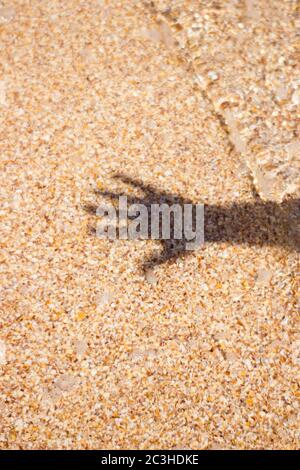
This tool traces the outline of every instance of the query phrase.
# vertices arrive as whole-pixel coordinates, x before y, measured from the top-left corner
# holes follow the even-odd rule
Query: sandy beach
[[[299,1],[226,1],[54,0],[0,0],[0,161],[1,165],[0,372],[0,449],[299,449],[299,176],[300,139],[299,134],[300,87],[299,74]],[[160,240],[109,240],[96,237],[97,207],[104,202],[112,202],[122,193],[132,201],[152,203],[163,200],[205,205],[205,244],[196,251],[175,250]]]

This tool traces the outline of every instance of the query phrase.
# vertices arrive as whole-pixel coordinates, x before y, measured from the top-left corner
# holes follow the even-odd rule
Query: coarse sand
[[[298,174],[299,151],[296,116],[299,111],[299,61],[294,54],[297,14],[295,1],[220,2],[204,1],[145,2],[138,0],[48,0],[0,0],[0,14],[1,282],[0,345],[0,448],[7,449],[295,449],[299,447],[299,277],[299,211]],[[145,185],[151,185],[153,195],[166,194],[206,206],[206,245],[196,251],[164,259],[160,240],[101,240],[94,235],[96,219],[93,209],[111,193],[143,198]],[[274,18],[273,30],[266,18]]]

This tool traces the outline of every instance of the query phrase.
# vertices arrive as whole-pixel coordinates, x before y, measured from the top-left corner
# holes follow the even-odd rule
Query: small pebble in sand
[[[157,284],[157,278],[153,270],[152,269],[148,269],[145,273],[145,277],[148,283],[153,285]]]
[[[208,73],[208,77],[212,80],[214,81],[218,79],[218,75],[217,73],[213,71],[209,71]]]

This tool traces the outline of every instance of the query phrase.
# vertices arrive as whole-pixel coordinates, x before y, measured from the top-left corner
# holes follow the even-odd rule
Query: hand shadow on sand
[[[209,243],[216,243],[227,242],[231,244],[237,244],[261,246],[265,245],[274,246],[280,246],[286,250],[299,252],[300,244],[297,235],[297,223],[299,226],[300,204],[300,199],[289,199],[280,204],[273,202],[265,202],[256,195],[253,202],[232,203],[225,206],[207,204],[204,208],[204,237],[205,241],[203,248]],[[169,205],[176,203],[181,205],[188,204],[196,205],[190,200],[163,190],[159,191],[152,186],[122,174],[116,174],[115,178],[128,185],[140,190],[144,193],[143,197],[130,196],[123,193],[96,190],[95,195],[118,201],[119,196],[127,196],[128,204],[143,204],[148,208],[149,220],[149,234],[151,229],[150,218],[150,204],[160,204],[165,203]],[[146,259],[143,264],[143,269],[148,269],[172,260],[192,254],[194,252],[186,249],[187,241],[184,237],[180,240],[172,238],[168,240],[160,239],[162,249],[159,255]],[[84,209],[88,214],[96,215],[97,205],[84,205]],[[92,232],[96,235],[96,228]]]

